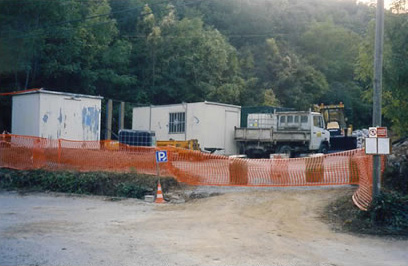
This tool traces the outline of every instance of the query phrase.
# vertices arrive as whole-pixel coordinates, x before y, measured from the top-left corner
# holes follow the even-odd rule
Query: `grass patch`
[[[350,191],[345,195],[343,195],[326,207],[325,217],[333,225],[336,230],[361,234],[380,235],[384,235],[401,237],[405,239],[408,237],[408,196],[406,183],[401,181],[402,177],[405,181],[406,175],[397,174],[397,171],[389,170],[384,173],[383,180],[383,188],[379,197],[374,199],[368,211],[362,211],[353,204],[351,196],[354,192]]]
[[[116,197],[143,198],[145,194],[153,194],[156,190],[159,177],[155,176],[140,174],[134,172],[130,173],[94,172],[53,171],[37,170],[23,171],[7,169],[0,169],[0,189],[8,190],[39,191],[47,191],[69,193],[93,195],[100,195]],[[179,187],[178,181],[171,177],[160,177],[160,179],[163,191],[166,192],[171,189]]]
[[[347,194],[342,196],[327,206],[326,209],[324,218],[330,222],[336,231],[348,232],[360,234],[378,235],[382,235],[408,237],[408,198],[400,196],[394,192],[387,192],[383,191],[382,195],[374,202],[368,211],[362,211],[354,205],[351,198],[353,191]]]

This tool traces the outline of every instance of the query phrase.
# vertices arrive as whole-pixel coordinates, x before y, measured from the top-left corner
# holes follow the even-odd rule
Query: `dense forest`
[[[348,118],[355,128],[368,127],[371,123],[374,37],[375,29],[375,7],[349,0],[64,0],[0,0],[0,92],[4,92],[42,87],[50,90],[97,95],[138,105],[189,102],[206,100],[248,106],[268,105],[290,107],[305,110],[315,103],[345,103]],[[400,136],[407,136],[408,121],[408,16],[404,0],[394,1],[392,10],[386,10],[385,19],[383,97],[384,123]],[[10,97],[0,97],[0,130],[10,130]]]

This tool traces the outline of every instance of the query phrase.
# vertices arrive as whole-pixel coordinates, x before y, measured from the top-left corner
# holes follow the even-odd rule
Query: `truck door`
[[[322,142],[325,138],[326,136],[326,132],[325,132],[323,119],[321,115],[312,115],[312,119],[311,124],[312,122],[311,129],[311,139],[309,149],[312,150],[317,150],[319,149]]]

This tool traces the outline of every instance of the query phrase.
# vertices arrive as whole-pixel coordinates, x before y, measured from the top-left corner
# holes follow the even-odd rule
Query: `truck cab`
[[[248,128],[235,128],[235,139],[239,145],[240,151],[250,157],[268,157],[272,153],[284,153],[293,156],[297,153],[302,153],[319,152],[326,153],[329,148],[330,134],[325,128],[324,120],[321,114],[317,112],[289,111],[270,114],[250,114],[248,117]]]
[[[320,113],[314,112],[287,112],[283,113],[278,113],[278,125],[277,132],[292,132],[292,134],[310,131],[310,138],[308,144],[308,150],[313,151],[318,151],[327,152],[329,145],[330,132],[325,129],[325,125],[323,117]]]

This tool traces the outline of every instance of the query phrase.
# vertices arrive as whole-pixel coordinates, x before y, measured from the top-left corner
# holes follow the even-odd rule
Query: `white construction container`
[[[41,89],[42,90],[28,92],[14,95],[12,99],[12,134],[34,136],[52,139],[62,139],[82,141],[95,141],[100,140],[101,101],[104,97],[50,91]]]
[[[237,146],[234,140],[234,133],[235,127],[239,127],[241,107],[233,105],[211,102],[199,102],[195,103],[186,103],[170,105],[156,106],[137,107],[133,109],[133,113],[132,130],[146,130],[155,132],[157,140],[184,140],[197,139],[202,150],[213,151],[218,154],[222,154],[229,155],[237,153]]]

